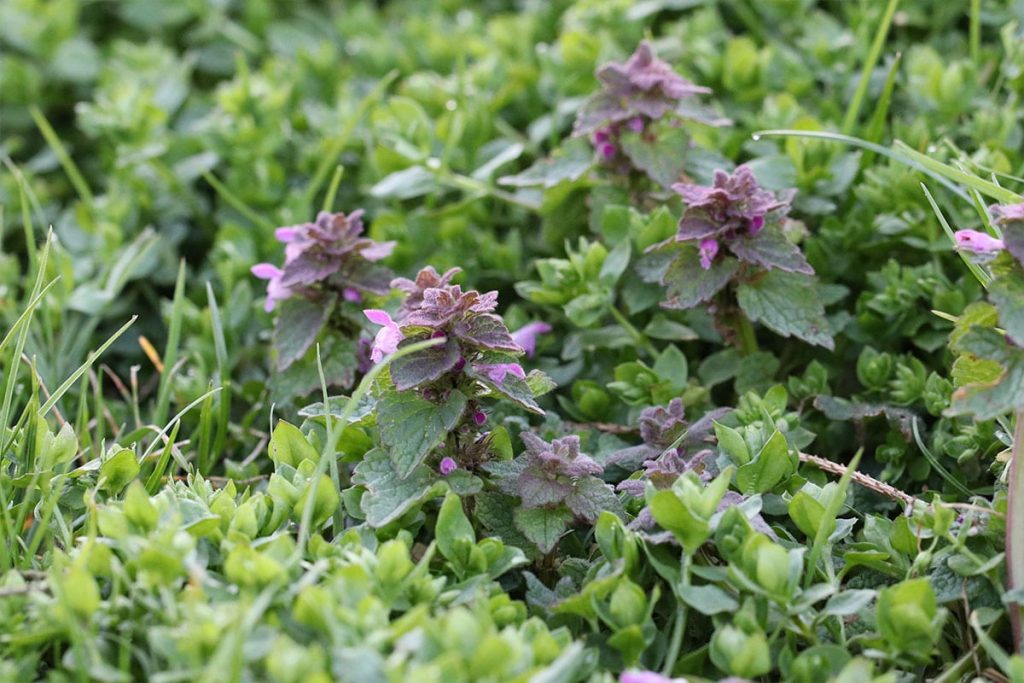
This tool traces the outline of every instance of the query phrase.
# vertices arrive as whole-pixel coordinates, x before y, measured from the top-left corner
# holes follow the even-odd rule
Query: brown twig
[[[921,500],[886,483],[878,480],[868,475],[854,471],[851,475],[851,481],[885,496],[902,502],[909,505],[913,505]],[[800,452],[799,456],[801,461],[815,466],[824,471],[841,476],[845,474],[848,468],[842,464],[817,456]]]

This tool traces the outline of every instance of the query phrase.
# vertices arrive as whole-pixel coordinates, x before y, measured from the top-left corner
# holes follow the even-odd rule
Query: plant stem
[[[1005,546],[1005,554],[1007,569],[1007,591],[1024,589],[1024,559],[1021,555],[1024,551],[1024,469],[1020,462],[1024,455],[1024,409],[1016,413],[1015,424],[1008,478],[1008,491]],[[1009,606],[1015,652],[1022,653],[1022,635],[1021,604],[1015,600]]]
[[[647,353],[652,359],[658,357],[658,351],[648,339],[634,326],[629,321],[623,313],[615,306],[611,305],[609,309],[612,315],[621,327],[635,340],[639,347]]]
[[[742,312],[738,312],[735,318],[735,330],[737,347],[741,355],[747,356],[757,352],[759,348],[754,330],[751,323]]]
[[[668,649],[662,671],[663,676],[670,676],[674,668],[679,656],[685,631],[688,609],[685,603],[677,595],[677,601],[678,609]],[[680,567],[681,578],[680,582],[682,588],[690,584],[690,565],[691,559],[685,551],[681,554]]]

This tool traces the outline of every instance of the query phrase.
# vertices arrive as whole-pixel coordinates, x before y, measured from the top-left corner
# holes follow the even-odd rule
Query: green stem
[[[1014,434],[1007,485],[1008,489],[1005,546],[1005,554],[1007,569],[1007,590],[1012,591],[1024,588],[1024,557],[1020,557],[1024,550],[1024,469],[1020,461],[1024,456],[1024,410],[1016,412]],[[1022,608],[1020,603],[1015,601],[1009,604],[1009,611],[1013,634],[1014,651],[1022,654]]]
[[[754,330],[750,321],[741,311],[735,317],[735,330],[737,347],[741,355],[746,356],[750,355],[759,351],[759,348]]]
[[[688,609],[686,605],[677,595],[678,609],[668,649],[662,671],[662,675],[670,677],[679,656],[685,631]],[[682,587],[687,587],[690,582],[690,569],[691,559],[685,551],[681,555],[680,567],[681,577],[680,583]]]
[[[636,341],[637,345],[649,355],[652,359],[658,357],[658,351],[648,339],[634,326],[629,321],[623,313],[615,306],[611,305],[609,309],[612,315],[621,327]]]

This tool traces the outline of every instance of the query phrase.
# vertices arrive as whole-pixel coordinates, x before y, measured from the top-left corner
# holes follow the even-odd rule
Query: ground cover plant
[[[628,0],[160,3],[4,0],[0,18],[0,681],[484,681],[664,683],[668,681],[1024,681],[1024,180],[1020,102],[1024,92],[1024,8],[1011,0],[755,1]]]

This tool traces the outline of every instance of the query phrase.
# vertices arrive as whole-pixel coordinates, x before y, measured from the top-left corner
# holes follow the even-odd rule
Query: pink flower
[[[959,230],[954,235],[957,248],[960,250],[983,256],[990,256],[1004,249],[1004,245],[1003,241],[985,233],[974,230]]]
[[[370,357],[373,362],[379,363],[386,354],[390,354],[397,350],[398,345],[404,338],[402,332],[386,311],[375,309],[368,309],[363,311],[366,316],[372,323],[384,326],[377,333],[372,346]]]
[[[532,358],[536,350],[537,336],[548,333],[552,330],[552,326],[546,322],[536,321],[523,326],[523,327],[512,333],[512,337],[516,344],[523,348],[526,353],[527,357]]]
[[[667,677],[659,673],[648,671],[627,671],[620,675],[619,683],[673,683],[673,679]]]
[[[486,414],[482,411],[474,411],[473,417],[474,423],[478,426],[482,426],[487,420]]]
[[[703,269],[707,270],[711,268],[712,263],[719,250],[719,243],[713,238],[706,238],[700,241],[699,245],[700,263]]]
[[[267,281],[267,297],[264,307],[265,311],[270,312],[274,309],[276,302],[290,298],[294,294],[293,290],[283,285],[282,282],[283,271],[272,264],[268,263],[262,263],[252,266],[251,273],[256,277]]]
[[[499,363],[497,364],[476,364],[475,369],[496,384],[501,384],[505,379],[507,375],[511,375],[521,379],[526,379],[525,371],[518,363]]]
[[[351,302],[357,303],[362,301],[362,294],[356,289],[352,287],[347,287],[343,289],[342,294],[344,300]]]
[[[454,459],[446,456],[440,462],[439,467],[439,471],[441,475],[446,477],[456,470],[458,466]]]
[[[1012,205],[1001,205],[993,206],[990,211],[995,222],[1000,225],[1015,221],[1024,220],[1024,204],[1014,204]]]
[[[611,141],[599,144],[598,149],[603,159],[610,160],[616,156],[617,152],[617,147]]]

